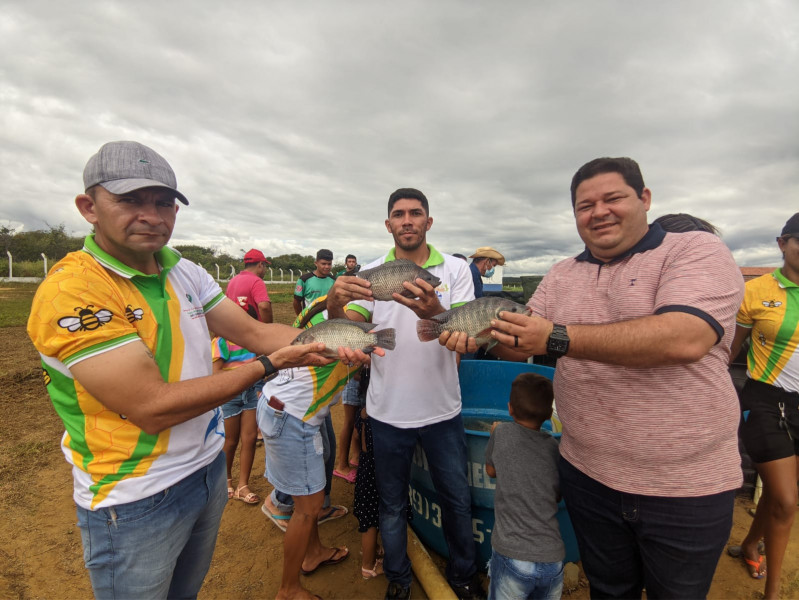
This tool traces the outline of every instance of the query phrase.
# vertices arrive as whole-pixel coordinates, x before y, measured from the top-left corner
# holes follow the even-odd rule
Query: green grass
[[[0,283],[0,327],[22,326],[26,325],[33,297],[38,285],[34,283]]]

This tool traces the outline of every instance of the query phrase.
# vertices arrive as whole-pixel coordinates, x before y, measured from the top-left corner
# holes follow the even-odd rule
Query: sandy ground
[[[80,533],[76,526],[70,470],[59,449],[62,428],[43,387],[38,358],[22,327],[0,329],[0,400],[5,418],[0,421],[0,505],[5,526],[0,529],[0,598],[91,598],[90,582],[83,565]],[[259,507],[232,500],[225,510],[214,559],[200,598],[273,598],[279,585],[283,534],[261,514]],[[351,514],[320,527],[324,543],[349,546],[352,556],[340,565],[325,568],[305,580],[308,588],[326,599],[382,598],[386,585],[384,577],[364,582],[360,575],[360,541],[355,518]],[[750,579],[741,561],[725,556],[721,556],[709,598],[762,598],[763,582]],[[795,527],[786,557],[783,598],[799,598],[799,534]],[[751,501],[742,497],[737,501],[731,541],[738,542],[749,527]],[[263,477],[264,451],[258,447],[250,488],[263,497],[272,489]],[[337,478],[333,487],[333,502],[352,508],[353,486]],[[584,580],[582,585],[565,596],[576,599],[589,598]],[[425,598],[422,588],[415,581],[412,597]],[[341,416],[340,405],[333,410],[337,431]]]

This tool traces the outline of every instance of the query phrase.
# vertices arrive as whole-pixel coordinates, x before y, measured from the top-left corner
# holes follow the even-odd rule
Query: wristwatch
[[[553,329],[548,339],[546,348],[548,357],[558,358],[566,354],[568,350],[570,341],[566,326],[554,324]]]
[[[265,372],[263,378],[268,379],[272,377],[278,373],[278,369],[275,368],[269,358],[265,355],[260,355],[256,357],[259,362],[264,366]]]

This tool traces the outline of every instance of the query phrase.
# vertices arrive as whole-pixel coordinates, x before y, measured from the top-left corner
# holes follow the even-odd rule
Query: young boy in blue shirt
[[[495,423],[486,449],[486,474],[497,479],[494,504],[495,524],[492,536],[492,556],[489,566],[490,582],[488,600],[517,598],[556,599],[561,597],[565,551],[557,520],[558,504],[560,497],[557,463],[559,455],[558,442],[549,434],[540,430],[542,424],[552,416],[553,390],[551,380],[533,373],[522,373],[513,380],[508,408],[513,421]]]

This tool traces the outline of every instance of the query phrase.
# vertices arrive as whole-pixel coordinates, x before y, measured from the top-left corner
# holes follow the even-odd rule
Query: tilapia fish
[[[321,353],[324,357],[338,358],[337,347],[345,347],[353,349],[358,349],[368,354],[378,347],[392,351],[395,347],[395,329],[389,328],[369,333],[380,326],[375,324],[352,321],[348,319],[329,319],[303,331],[292,341],[292,345],[306,344],[316,342],[323,342],[327,346]]]
[[[440,279],[408,259],[396,259],[373,268],[359,271],[356,276],[370,282],[374,300],[389,301],[393,300],[392,293],[397,293],[409,298],[414,297],[413,293],[405,289],[402,284],[406,281],[412,283],[418,278],[424,280],[434,288],[441,284]]]
[[[417,334],[419,339],[424,342],[437,339],[444,330],[464,332],[470,337],[474,337],[478,347],[487,343],[487,349],[491,348],[498,342],[490,336],[491,327],[489,321],[499,318],[499,313],[504,311],[528,315],[532,312],[528,307],[504,298],[494,297],[482,297],[435,316],[431,319],[420,319],[417,323]]]

